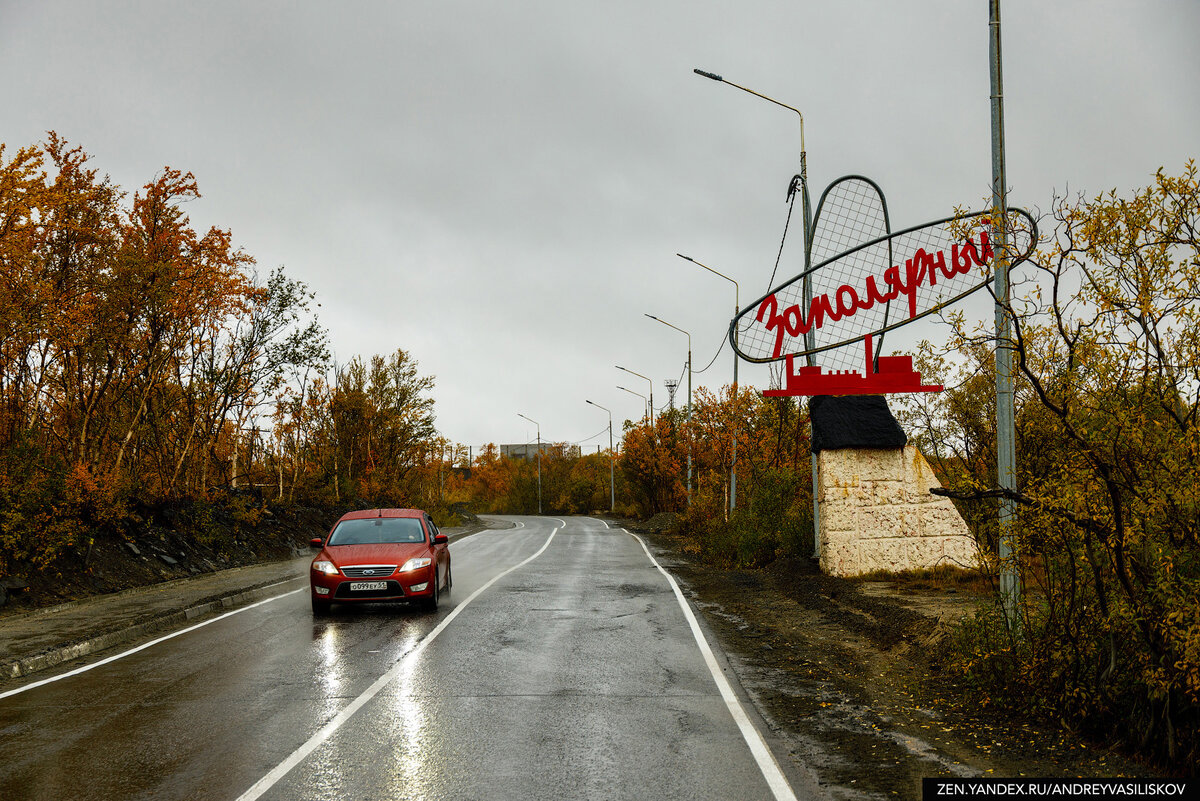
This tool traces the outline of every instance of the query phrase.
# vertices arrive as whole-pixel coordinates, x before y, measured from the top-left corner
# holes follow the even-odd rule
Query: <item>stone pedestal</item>
[[[828,575],[855,576],[878,570],[892,572],[933,567],[942,563],[972,568],[979,565],[979,550],[965,523],[949,499],[929,494],[929,489],[940,485],[927,461],[913,445],[892,449],[850,448],[819,452],[818,501],[820,505],[820,566]]]

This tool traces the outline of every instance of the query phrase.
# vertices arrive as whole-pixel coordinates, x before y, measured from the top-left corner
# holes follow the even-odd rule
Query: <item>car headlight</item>
[[[400,572],[405,572],[418,569],[430,565],[432,560],[428,557],[420,557],[410,559],[400,568]]]
[[[312,568],[313,570],[328,575],[339,575],[339,570],[332,562],[325,560],[313,561]]]

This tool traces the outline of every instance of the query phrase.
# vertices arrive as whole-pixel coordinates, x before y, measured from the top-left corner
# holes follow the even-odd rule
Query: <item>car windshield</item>
[[[425,538],[420,520],[415,518],[370,518],[344,520],[338,524],[329,538],[327,545],[403,543],[423,542]]]

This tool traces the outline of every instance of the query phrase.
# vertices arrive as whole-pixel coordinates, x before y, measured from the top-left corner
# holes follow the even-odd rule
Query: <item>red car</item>
[[[311,564],[310,575],[312,609],[315,615],[327,614],[333,603],[384,602],[419,602],[432,611],[437,609],[441,593],[450,591],[452,585],[451,562],[447,536],[440,533],[428,513],[415,509],[375,509],[351,512],[341,517],[325,540],[314,538],[310,544],[321,549]]]

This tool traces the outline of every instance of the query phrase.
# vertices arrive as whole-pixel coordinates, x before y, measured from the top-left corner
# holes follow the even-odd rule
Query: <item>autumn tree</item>
[[[686,442],[678,434],[683,413],[664,412],[651,423],[647,421],[637,424],[626,421],[619,466],[632,497],[632,501],[642,516],[649,517],[664,511],[683,511],[686,500],[685,474],[687,453]]]
[[[91,529],[117,525],[130,498],[146,502],[185,495],[201,497],[237,482],[239,452],[251,464],[260,439],[254,417],[287,378],[323,365],[325,335],[308,316],[306,289],[277,270],[260,286],[250,256],[234,246],[230,232],[214,227],[202,234],[192,228],[182,206],[200,197],[194,176],[168,167],[130,198],[91,165],[87,153],[51,132],[43,145],[19,149],[10,159],[0,145],[0,464],[0,538],[13,558],[50,562]]]
[[[708,560],[722,565],[759,566],[782,556],[808,556],[812,542],[812,504],[807,410],[793,398],[766,398],[751,387],[741,386],[735,396],[731,386],[725,386],[716,394],[702,387],[696,394],[691,423],[696,480],[692,501],[681,522],[681,530],[693,539],[699,552]],[[737,437],[737,504],[731,511],[729,478],[733,461],[733,436]]]
[[[497,513],[506,511],[508,507],[507,500],[512,488],[514,473],[509,459],[501,455],[500,450],[494,443],[489,443],[481,449],[472,466],[472,473],[468,488],[470,501],[475,511]]]
[[[324,437],[330,445],[324,459],[339,500],[343,495],[392,500],[389,505],[397,505],[416,491],[409,479],[417,468],[431,459],[431,445],[436,438],[432,397],[427,396],[433,386],[433,378],[419,374],[417,361],[406,351],[399,349],[387,357],[376,355],[367,363],[356,357],[348,364],[338,369],[329,395]]]
[[[1114,191],[1092,198],[1057,198],[1053,206],[1054,237],[1021,274],[1009,309],[1018,370],[1019,492],[1018,552],[1025,586],[1021,629],[1010,632],[998,614],[974,629],[961,664],[969,677],[991,695],[1120,740],[1166,761],[1194,765],[1200,755],[1200,438],[1200,194],[1194,163],[1176,177],[1157,171],[1153,184],[1124,198]],[[990,338],[960,324],[949,347],[967,356],[957,361],[960,376],[925,430],[959,465],[957,493],[966,499],[994,496],[994,478],[979,475],[993,457],[982,444],[990,432],[973,429],[970,418],[987,410],[991,379],[985,367]]]

